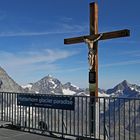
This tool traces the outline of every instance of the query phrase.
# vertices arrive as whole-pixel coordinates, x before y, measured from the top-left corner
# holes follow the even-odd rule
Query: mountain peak
[[[139,96],[140,91],[140,87],[134,84],[131,84],[127,82],[129,81],[125,80],[123,81],[113,88],[111,89],[109,89],[108,88],[107,93],[113,95],[111,96],[122,97],[132,97]]]
[[[47,77],[52,78],[52,74],[51,76],[49,73]]]
[[[127,80],[125,80],[120,83],[121,84],[125,87],[128,87],[130,85]]]
[[[77,93],[82,92],[84,91],[80,88],[74,85],[70,82],[68,82],[62,86],[64,87],[62,88],[73,91],[76,93],[77,91]]]
[[[56,79],[51,75],[49,74],[43,78],[41,79]]]
[[[0,75],[6,74],[6,72],[1,66],[0,69]]]
[[[71,86],[71,82],[68,82],[63,85],[67,86]]]
[[[1,66],[0,69],[0,91],[4,92],[2,91],[7,92],[24,92],[24,89],[13,80],[6,72]]]
[[[54,78],[50,75],[46,75],[48,76],[43,77],[41,80],[48,81],[55,79],[56,78]],[[40,80],[39,80],[39,81],[40,81]]]

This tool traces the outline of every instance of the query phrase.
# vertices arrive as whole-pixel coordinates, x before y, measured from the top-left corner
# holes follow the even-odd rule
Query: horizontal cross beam
[[[130,36],[130,30],[126,29],[122,30],[109,32],[103,33],[102,33],[95,35],[89,35],[77,37],[64,39],[64,44],[71,44],[80,43],[84,42],[84,39],[88,39],[93,40],[97,39],[101,34],[102,36],[98,39],[100,40],[104,40],[111,39],[115,38],[126,37]]]

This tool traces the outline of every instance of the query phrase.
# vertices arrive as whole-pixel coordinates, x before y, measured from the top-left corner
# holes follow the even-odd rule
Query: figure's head
[[[91,43],[91,40],[87,39],[89,38],[84,38],[84,42],[88,44]]]
[[[84,38],[84,42],[87,44],[89,49],[92,49],[93,47],[93,41],[87,38]]]

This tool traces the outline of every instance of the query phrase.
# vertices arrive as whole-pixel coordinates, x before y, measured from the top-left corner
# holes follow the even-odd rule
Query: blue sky
[[[9,75],[21,85],[25,85],[30,82],[34,82],[49,74],[59,79],[64,83],[68,81],[81,87],[88,87],[88,67],[87,54],[88,52],[87,47],[84,43],[75,45],[64,45],[63,42],[64,38],[72,37],[82,35],[89,34],[89,4],[93,0],[72,0],[70,1],[64,0],[0,0],[0,65],[7,71]],[[99,32],[105,32],[127,28],[131,30],[131,37],[127,38],[122,38],[99,42],[99,87],[105,89],[110,88],[125,79],[132,83],[140,84],[140,17],[139,15],[140,11],[139,7],[140,3],[138,0],[119,0],[107,1],[102,0],[98,1],[99,11]]]

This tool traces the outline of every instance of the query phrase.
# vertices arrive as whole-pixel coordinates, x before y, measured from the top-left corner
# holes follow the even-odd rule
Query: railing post
[[[90,137],[92,137],[94,135],[95,137],[95,122],[94,124],[95,116],[95,109],[94,105],[95,99],[94,97],[90,96],[89,110],[89,127],[90,131],[89,129],[90,133]]]
[[[28,121],[29,133],[30,131],[30,107],[29,105],[29,109],[28,113],[29,117],[28,116],[29,121]]]
[[[125,107],[125,97],[124,100],[124,115],[123,113],[124,117],[124,121],[123,119],[124,123],[123,121],[124,125],[123,123],[124,127],[124,140],[125,140],[125,110],[126,112]]]
[[[64,117],[64,115],[63,117],[64,113],[62,109],[62,138],[64,138],[64,134],[63,123],[64,119],[63,121]]]
[[[105,114],[106,116],[105,111],[105,97],[104,100],[104,110],[103,108],[104,112],[104,120],[103,118],[104,122],[104,129],[103,127],[104,131],[104,140],[106,139],[106,135],[105,130],[106,126],[105,128],[105,120],[106,122],[105,118]]]
[[[134,140],[136,140],[136,103],[134,98]]]
[[[128,127],[129,131],[128,129],[129,133],[129,139],[131,139],[131,127],[130,129],[131,125],[131,121],[130,112],[130,99],[128,99],[129,103],[129,111],[128,109],[129,113],[129,116],[128,114],[129,118],[129,129]]]
[[[3,94],[2,92],[2,97],[1,110],[1,119],[3,122]]]

